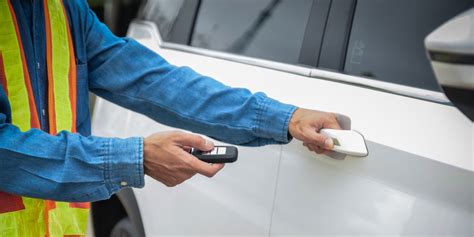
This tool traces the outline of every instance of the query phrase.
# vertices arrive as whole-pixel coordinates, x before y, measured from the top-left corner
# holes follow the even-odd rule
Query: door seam
[[[269,229],[268,231],[268,235],[269,237],[272,235],[273,219],[275,208],[277,196],[278,187],[280,171],[281,163],[282,159],[283,145],[280,145],[279,159],[277,168],[277,172],[275,186],[273,194],[273,200],[271,212]]]

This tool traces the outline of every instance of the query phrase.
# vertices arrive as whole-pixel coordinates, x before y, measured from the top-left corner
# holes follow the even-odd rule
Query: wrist
[[[152,143],[149,138],[144,138],[143,141],[143,164],[144,174],[148,174],[148,166],[150,154],[152,154],[153,148],[151,147],[153,147]]]
[[[300,115],[302,111],[302,109],[300,108],[296,108],[296,109],[292,115],[288,124],[288,133],[291,137],[295,137],[298,125],[300,122]]]

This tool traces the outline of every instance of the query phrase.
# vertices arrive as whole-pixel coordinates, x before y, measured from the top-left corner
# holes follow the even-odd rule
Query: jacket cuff
[[[143,138],[134,138],[120,139],[116,138],[107,140],[106,150],[106,154],[104,157],[105,183],[108,189],[111,194],[118,192],[120,189],[128,187],[142,188],[144,185],[143,151]]]
[[[262,100],[260,104],[259,112],[257,116],[257,130],[258,136],[266,138],[270,138],[281,143],[287,143],[291,141],[291,136],[289,136],[289,132],[288,128],[290,120],[297,107],[292,105],[282,103],[276,100],[270,98],[262,94]]]

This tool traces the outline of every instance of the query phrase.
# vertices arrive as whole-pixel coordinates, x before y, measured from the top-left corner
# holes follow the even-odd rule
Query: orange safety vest
[[[45,15],[47,49],[48,99],[50,134],[55,135],[61,131],[76,132],[76,69],[74,48],[67,15],[62,0],[43,0]],[[0,191],[0,236],[85,236],[88,214],[90,203],[74,203],[58,202],[18,196],[6,193]],[[11,4],[10,0],[0,0],[0,75],[1,83],[10,103],[12,118],[12,124],[16,126],[22,131],[26,131],[32,128],[40,128],[40,126],[23,48],[15,13]]]

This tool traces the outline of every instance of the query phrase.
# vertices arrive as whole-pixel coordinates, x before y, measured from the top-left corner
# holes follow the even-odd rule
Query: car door
[[[399,235],[472,235],[473,205],[473,145],[472,123],[451,105],[420,100],[423,94],[440,91],[423,48],[424,37],[447,20],[472,6],[472,2],[430,1],[369,1],[359,0],[355,7],[345,60],[342,65],[335,63],[331,70],[339,70],[345,74],[329,73],[314,68],[314,75],[355,82],[368,79],[366,86],[373,87],[372,81],[392,83],[383,85],[404,92],[405,96],[397,95],[366,88],[336,84],[327,85],[317,80],[295,83],[294,90],[289,89],[289,96],[299,94],[298,98],[288,98],[291,102],[307,107],[344,113],[352,118],[352,127],[365,135],[368,142],[369,156],[363,159],[349,158],[343,161],[333,160],[304,151],[298,141],[283,147],[273,216],[271,233],[275,236],[352,234]],[[406,96],[413,89],[427,90],[412,98]],[[320,58],[320,62],[332,60]],[[406,86],[397,88],[396,84]]]
[[[197,177],[172,190],[147,178],[146,188],[135,191],[148,236],[168,235],[233,235],[278,236],[347,234],[410,235],[472,235],[473,205],[473,124],[448,102],[438,88],[423,49],[423,37],[439,25],[472,5],[472,1],[416,1],[339,1],[335,0],[287,1],[247,1],[229,0],[179,1],[153,0],[145,5],[141,18],[130,27],[129,35],[157,52],[174,64],[190,66],[199,72],[217,79],[229,85],[264,92],[276,99],[303,107],[345,114],[352,118],[352,128],[364,134],[368,142],[369,157],[361,159],[349,157],[343,160],[335,160],[306,151],[299,141],[294,141],[288,145],[257,148],[240,148],[239,162],[226,167],[218,176],[211,179]],[[94,116],[94,132],[99,135],[116,136],[143,135],[170,129],[99,99]],[[112,118],[105,123],[101,123],[104,117]]]

